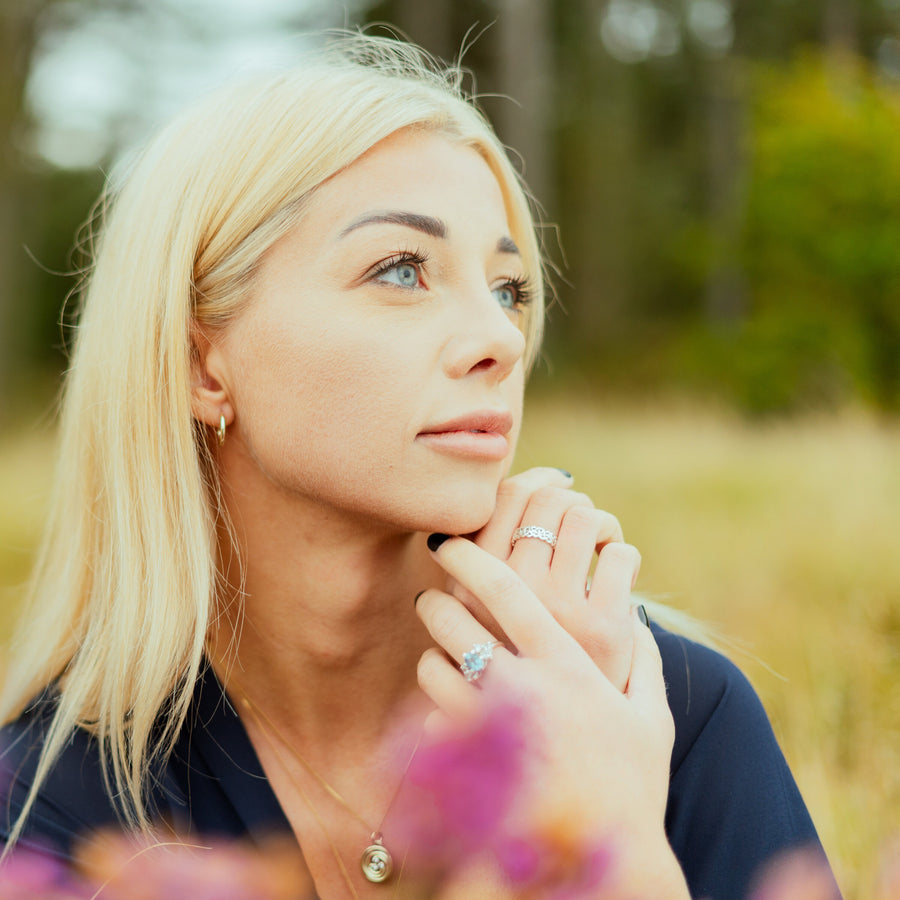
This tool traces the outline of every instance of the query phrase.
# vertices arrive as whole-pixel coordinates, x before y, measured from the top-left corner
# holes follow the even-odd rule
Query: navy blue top
[[[758,867],[783,850],[805,846],[822,849],[814,827],[757,696],[742,673],[719,653],[655,627],[675,728],[666,824],[669,841],[683,868],[692,897],[710,900],[745,900]],[[290,828],[239,718],[211,670],[198,682],[191,713],[170,759],[159,767],[151,782],[150,808],[184,832],[258,839]],[[116,811],[105,790],[96,743],[86,732],[76,731],[40,792],[20,843],[46,848],[66,858],[77,839],[96,829],[117,825]],[[30,785],[54,704],[46,700],[34,704],[19,720],[0,731],[0,846],[21,808]]]

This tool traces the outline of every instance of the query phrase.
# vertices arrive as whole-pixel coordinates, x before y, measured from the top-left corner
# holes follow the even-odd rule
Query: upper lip
[[[481,410],[463,414],[436,425],[426,427],[419,433],[424,434],[465,431],[494,433],[504,435],[511,431],[514,423],[512,413],[507,410]]]

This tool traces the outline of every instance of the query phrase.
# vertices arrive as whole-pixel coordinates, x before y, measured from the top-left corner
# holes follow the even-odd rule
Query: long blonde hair
[[[543,316],[540,251],[526,193],[495,134],[462,89],[460,69],[439,67],[415,47],[392,40],[357,35],[343,38],[295,70],[229,87],[174,121],[147,147],[120,188],[108,189],[94,267],[84,288],[72,362],[63,396],[59,460],[48,522],[0,707],[0,721],[9,721],[50,684],[59,697],[28,802],[12,836],[17,838],[35,796],[74,729],[86,727],[97,737],[108,775],[107,786],[126,825],[149,828],[143,793],[148,766],[155,756],[169,753],[186,715],[202,662],[207,632],[217,607],[216,528],[221,516],[216,473],[204,430],[191,417],[192,327],[225,324],[246,302],[261,256],[300,219],[308,194],[390,134],[409,127],[434,130],[479,151],[501,184],[511,231],[537,291],[526,329],[531,360],[538,346]]]

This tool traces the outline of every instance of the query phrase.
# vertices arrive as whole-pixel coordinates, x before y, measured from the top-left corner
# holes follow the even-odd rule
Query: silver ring
[[[557,535],[549,530],[539,526],[527,525],[518,528],[513,532],[510,545],[514,548],[517,541],[523,538],[533,538],[548,544],[551,548],[555,548],[557,541]]]
[[[498,646],[501,642],[494,640],[485,643],[477,643],[463,655],[463,662],[459,667],[467,682],[476,682],[483,676],[492,657],[494,647]]]

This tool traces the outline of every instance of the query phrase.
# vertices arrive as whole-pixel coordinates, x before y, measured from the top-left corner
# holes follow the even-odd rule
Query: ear
[[[200,326],[194,325],[191,330],[192,345],[191,384],[191,403],[192,413],[195,419],[215,429],[219,427],[221,417],[224,416],[226,426],[230,426],[234,421],[235,413],[228,384],[228,368],[226,359],[221,349]]]

